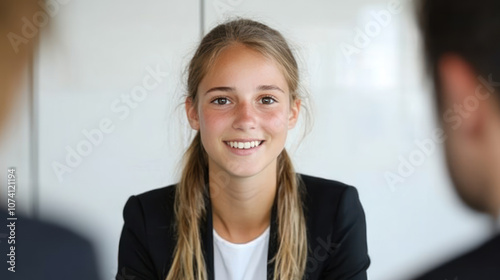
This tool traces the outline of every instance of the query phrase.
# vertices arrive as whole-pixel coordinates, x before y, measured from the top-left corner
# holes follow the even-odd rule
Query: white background
[[[300,130],[293,131],[288,143],[297,170],[303,173],[342,181],[357,187],[366,213],[369,251],[372,262],[368,277],[375,280],[405,279],[477,244],[491,233],[488,219],[465,208],[454,193],[446,174],[441,147],[433,141],[434,149],[424,156],[415,141],[428,141],[437,127],[431,93],[421,61],[419,36],[414,17],[413,2],[400,0],[401,10],[379,23],[373,13],[388,12],[389,1],[367,0],[344,1],[242,0],[205,0],[203,10],[199,1],[66,0],[52,15],[50,28],[44,31],[34,62],[34,79],[27,79],[19,95],[17,111],[0,146],[0,179],[5,183],[6,167],[15,166],[18,173],[18,206],[24,213],[55,221],[77,230],[96,244],[103,279],[113,280],[117,269],[117,252],[122,222],[122,210],[128,196],[177,182],[178,162],[189,139],[190,131],[185,120],[181,97],[185,88],[184,70],[202,34],[229,16],[239,15],[262,21],[279,30],[289,39],[300,60],[305,84],[314,103],[311,107],[315,122],[311,133],[300,144],[296,136]],[[99,128],[99,122],[109,118],[114,128],[68,173],[64,173],[59,180],[53,167],[54,161],[66,165],[67,147],[75,150],[86,138],[82,132]],[[114,103],[124,106],[119,98],[129,95],[148,75],[148,67],[169,73],[125,116],[111,108]],[[397,173],[403,159],[409,160],[413,154],[414,170],[399,183],[391,186],[386,179],[387,172]],[[29,123],[29,89],[32,85],[36,98],[35,125]],[[39,139],[34,147],[29,145],[33,127],[38,127]],[[341,50],[348,45],[357,48],[357,53],[348,56]],[[360,32],[365,33],[369,40],[356,45]],[[30,162],[30,155],[38,152],[38,162]],[[37,183],[33,167],[39,171]],[[1,197],[7,192],[3,187]]]

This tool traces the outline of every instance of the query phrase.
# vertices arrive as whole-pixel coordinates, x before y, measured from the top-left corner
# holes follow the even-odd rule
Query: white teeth
[[[233,148],[244,149],[249,149],[260,145],[262,141],[253,141],[249,142],[226,142],[227,144]]]

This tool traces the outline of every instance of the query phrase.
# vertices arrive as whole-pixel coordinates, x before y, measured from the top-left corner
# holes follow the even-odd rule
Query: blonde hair
[[[176,229],[177,242],[172,264],[166,280],[193,279],[207,280],[206,264],[203,255],[200,227],[205,220],[207,214],[205,201],[208,172],[208,156],[202,144],[199,130],[183,156],[183,167],[180,180],[176,187],[175,205]],[[190,62],[188,69],[187,88],[187,97],[192,99],[195,107],[197,103],[197,89],[202,79],[218,56],[225,48],[235,43],[239,43],[251,48],[270,58],[275,60],[281,69],[288,84],[290,92],[290,103],[301,98],[299,91],[299,71],[297,62],[287,42],[279,32],[261,23],[246,19],[237,19],[218,25],[204,37]],[[274,266],[274,280],[281,279],[291,280],[302,279],[305,273],[308,248],[306,225],[302,200],[303,185],[300,178],[295,172],[290,158],[284,148],[277,159],[277,193],[276,197],[277,211],[277,252],[270,261]]]

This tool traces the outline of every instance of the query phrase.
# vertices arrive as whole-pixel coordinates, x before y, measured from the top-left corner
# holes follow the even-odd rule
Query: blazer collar
[[[205,222],[200,229],[200,235],[202,239],[202,247],[207,270],[208,280],[215,280],[214,273],[214,259],[213,236],[213,221],[210,194],[208,181],[205,185],[205,197],[206,213]],[[275,255],[278,248],[277,225],[277,194],[273,204],[271,215],[269,242],[268,253],[267,278],[268,280],[273,279],[274,273],[274,262],[269,262]]]

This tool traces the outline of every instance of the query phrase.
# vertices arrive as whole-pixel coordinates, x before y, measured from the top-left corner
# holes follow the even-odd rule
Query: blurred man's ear
[[[448,54],[440,58],[438,62],[438,74],[440,85],[440,90],[442,105],[440,116],[446,129],[455,131],[464,136],[471,136],[475,137],[480,131],[489,113],[487,104],[492,103],[489,99],[484,99],[484,94],[480,94],[477,90],[482,88],[483,92],[485,87],[479,87],[479,81],[476,73],[470,64],[458,55]]]
[[[476,75],[471,66],[463,59],[457,55],[448,54],[440,58],[438,64],[438,69],[442,93],[443,95],[443,100],[451,101],[453,103],[461,104],[468,94],[474,93],[475,86],[477,83]]]

